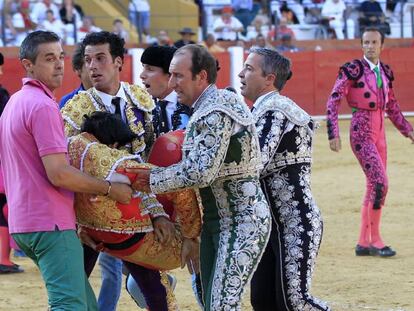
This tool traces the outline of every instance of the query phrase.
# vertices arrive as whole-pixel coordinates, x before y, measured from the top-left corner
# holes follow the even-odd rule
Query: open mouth
[[[96,74],[92,74],[91,77],[93,79],[98,79],[102,77],[102,75]]]

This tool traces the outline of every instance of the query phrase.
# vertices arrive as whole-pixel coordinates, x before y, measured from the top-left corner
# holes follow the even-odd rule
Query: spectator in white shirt
[[[329,26],[335,31],[336,39],[345,39],[344,33],[344,29],[345,25],[344,20],[344,15],[346,10],[346,6],[343,0],[325,0],[327,1],[323,4],[321,14],[323,18],[329,20]],[[353,39],[354,37],[354,24],[353,20],[349,19],[347,20],[348,26],[347,24],[348,34],[348,38]]]
[[[87,16],[85,15],[82,19],[82,24],[78,31],[77,37],[78,41],[82,41],[87,34],[90,33],[94,32],[98,32],[102,31],[102,29],[94,25],[94,21],[92,16]]]
[[[47,11],[46,9],[46,20],[45,20],[40,24],[38,28],[41,30],[50,31],[55,33],[61,38],[63,42],[66,42],[66,28],[62,21],[59,19],[55,18],[55,14],[53,10],[52,9],[48,9]]]
[[[213,28],[215,32],[217,40],[225,40],[234,41],[238,39],[238,33],[242,32],[244,28],[242,24],[238,19],[233,16],[233,11],[231,7],[227,6],[222,9],[221,16],[214,21]]]
[[[30,13],[31,20],[38,24],[38,25],[43,23],[47,18],[47,12],[48,10],[52,10],[54,18],[56,19],[60,19],[59,8],[57,5],[50,0],[41,0],[36,3],[33,6],[31,10],[31,15]]]

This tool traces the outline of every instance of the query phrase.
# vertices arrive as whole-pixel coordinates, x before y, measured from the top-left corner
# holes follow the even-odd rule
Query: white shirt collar
[[[121,99],[121,106],[126,104],[125,103],[127,102],[127,98],[123,86],[122,88],[122,84],[121,83],[118,91],[115,96],[105,93],[96,89],[95,89],[97,93],[101,99],[103,104],[104,104],[107,109],[107,110],[112,111],[112,99],[115,97],[120,97]]]
[[[176,104],[177,102],[177,93],[174,91],[173,91],[167,95],[163,100],[168,101],[168,103],[172,103]]]
[[[380,62],[378,59],[378,63],[377,65],[373,64],[370,60],[365,57],[365,56],[364,54],[364,58],[367,62],[371,70],[374,71],[374,68],[378,67],[379,71],[380,69]]]

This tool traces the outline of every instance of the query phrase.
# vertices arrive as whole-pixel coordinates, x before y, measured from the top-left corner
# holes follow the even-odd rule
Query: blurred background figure
[[[66,43],[66,28],[62,21],[58,18],[55,18],[55,13],[52,9],[47,9],[46,12],[46,19],[41,22],[38,26],[38,30],[42,30],[49,31],[56,33],[62,40],[63,43]]]
[[[370,27],[374,27],[379,29],[383,33],[387,35],[391,34],[390,26],[386,20],[386,17],[382,9],[380,4],[375,0],[367,0],[362,2],[359,10],[359,25],[360,29],[359,30],[361,34],[363,33],[365,28]]]
[[[279,25],[275,26],[277,27],[272,27],[268,34],[268,39],[271,40],[281,40],[284,35],[290,35],[291,39],[295,41],[295,35],[292,29],[287,26],[288,25],[288,21],[286,17],[287,16],[282,16],[279,21]]]
[[[12,15],[11,20],[5,20],[8,22],[7,26],[10,30],[13,36],[14,36],[14,40],[12,45],[20,46],[23,41],[28,33],[36,29],[37,25],[31,20],[29,12],[29,1],[19,1],[21,2],[16,2],[17,6],[16,7],[17,11]]]
[[[326,22],[334,31],[337,39],[341,40],[345,38],[344,32],[345,24],[344,19],[346,11],[346,6],[343,0],[326,0],[322,7],[321,15],[322,19],[326,20]],[[352,19],[348,19],[347,22],[348,35],[348,39],[354,39],[354,23]]]
[[[60,19],[59,10],[59,8],[53,1],[49,0],[38,0],[32,7],[30,15],[32,21],[39,25],[43,23],[47,18],[48,10],[52,10],[54,18],[56,19]]]
[[[120,37],[124,39],[125,42],[129,42],[129,35],[125,28],[124,27],[122,20],[118,19],[115,19],[113,22],[113,28],[112,32]]]
[[[232,0],[231,3],[232,3],[232,7],[234,10],[234,16],[242,23],[244,30],[243,28],[242,34],[246,36],[246,31],[248,26],[251,25],[251,24],[254,19],[260,8],[260,5],[252,0]]]
[[[179,48],[188,44],[195,44],[195,43],[192,39],[192,38],[195,34],[195,33],[192,29],[188,27],[184,27],[179,33],[181,35],[181,39],[175,42],[174,45],[177,48]]]
[[[149,31],[150,25],[150,3],[146,0],[130,0],[128,9],[129,11],[129,17],[130,21],[135,27],[138,34],[139,39],[139,43],[145,43],[151,40]]]
[[[255,40],[255,42],[254,46],[256,47],[265,48],[274,49],[274,47],[272,45],[268,43],[265,36],[261,34],[258,34]]]
[[[206,38],[201,44],[207,48],[210,53],[226,52],[226,49],[217,44],[217,43],[213,34],[209,33],[211,34],[207,34]]]
[[[238,35],[244,30],[243,25],[237,18],[233,16],[233,9],[229,6],[225,6],[221,12],[221,16],[214,21],[213,28],[217,40],[223,40],[234,41],[238,40]]]
[[[173,42],[169,36],[167,31],[165,30],[160,30],[157,37],[157,41],[156,45],[163,46],[173,46]]]
[[[84,13],[81,6],[77,4],[75,4],[74,0],[64,0],[59,11],[60,18],[65,25],[70,24],[75,24],[79,27],[82,22],[82,19],[84,15]]]
[[[82,19],[82,23],[78,30],[77,40],[80,41],[82,41],[87,34],[94,32],[99,32],[103,30],[95,25],[94,20],[92,16],[85,15]]]
[[[280,44],[276,46],[276,50],[281,53],[286,52],[296,52],[300,50],[292,43],[292,37],[288,34],[286,34],[282,36]]]

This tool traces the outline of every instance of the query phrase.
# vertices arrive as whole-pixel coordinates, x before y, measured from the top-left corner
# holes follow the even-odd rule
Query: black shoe
[[[378,248],[371,246],[369,252],[371,256],[387,257],[391,257],[396,255],[396,251],[394,251],[391,247],[387,246],[384,247],[380,249],[381,248]]]
[[[12,266],[0,264],[0,274],[16,273],[20,273],[25,271],[19,266],[20,265],[14,264]]]
[[[370,253],[370,247],[364,247],[357,244],[355,248],[355,255],[358,256],[368,256],[372,255]]]

